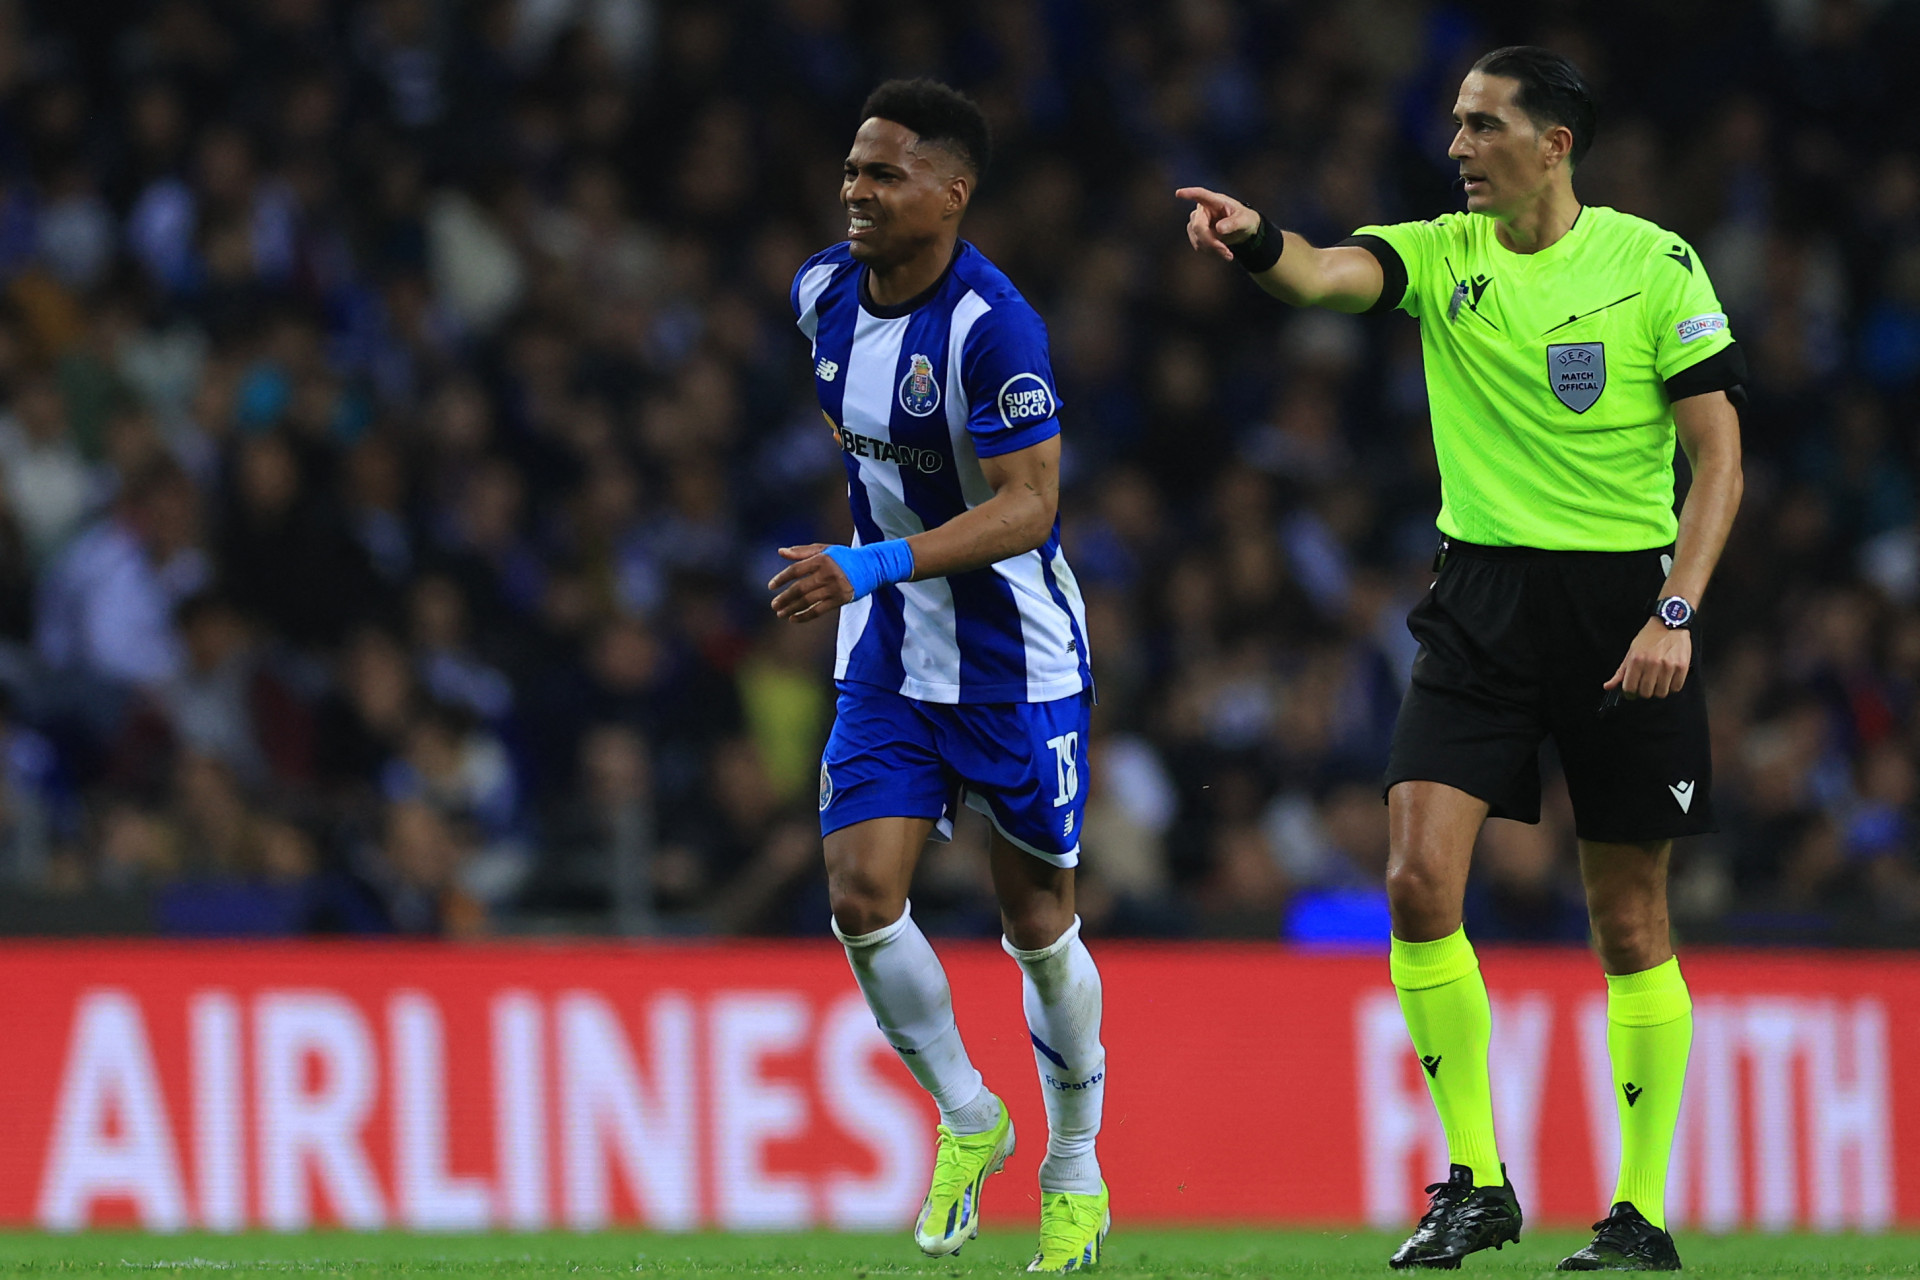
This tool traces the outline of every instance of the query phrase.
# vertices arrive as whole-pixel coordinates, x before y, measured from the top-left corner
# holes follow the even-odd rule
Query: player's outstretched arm
[[[775,594],[772,607],[779,618],[799,622],[813,621],[890,583],[947,576],[990,565],[1040,547],[1051,534],[1058,503],[1061,439],[1056,435],[1027,448],[979,461],[983,474],[995,492],[991,498],[938,526],[903,540],[891,540],[856,548],[818,544],[780,548],[778,554],[791,563],[767,584]]]
[[[1371,252],[1354,246],[1315,248],[1302,237],[1266,223],[1264,253],[1280,252],[1268,268],[1250,273],[1262,290],[1294,306],[1315,306],[1348,313],[1366,312],[1379,299],[1384,283],[1381,267]],[[1195,202],[1186,230],[1195,251],[1215,253],[1227,261],[1236,261],[1235,246],[1247,246],[1262,229],[1262,215],[1229,196],[1196,186],[1177,189],[1176,198]]]

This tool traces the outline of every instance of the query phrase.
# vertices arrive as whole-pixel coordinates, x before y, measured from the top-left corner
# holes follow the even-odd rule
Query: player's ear
[[[963,171],[955,174],[948,179],[944,212],[949,217],[959,216],[965,212],[971,197],[972,178]]]

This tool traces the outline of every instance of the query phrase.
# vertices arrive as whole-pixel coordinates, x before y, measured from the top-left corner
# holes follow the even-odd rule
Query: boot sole
[[[1396,1270],[1454,1270],[1460,1268],[1465,1257],[1477,1252],[1502,1250],[1509,1243],[1519,1243],[1520,1231],[1516,1225],[1512,1234],[1480,1248],[1458,1255],[1428,1259],[1412,1259],[1404,1261],[1389,1261],[1390,1268]]]

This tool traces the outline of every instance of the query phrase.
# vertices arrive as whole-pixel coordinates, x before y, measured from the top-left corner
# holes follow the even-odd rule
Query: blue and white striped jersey
[[[794,280],[792,300],[799,328],[811,339],[817,397],[843,448],[857,545],[908,536],[944,523],[993,496],[978,460],[1027,448],[1059,433],[1058,408],[1044,324],[1007,278],[971,245],[962,241],[946,274],[928,293],[897,308],[880,308],[866,295],[865,274],[843,242],[809,259]],[[1041,548],[965,574],[887,586],[840,611],[835,678],[884,686],[912,699],[938,703],[1041,702],[1066,697],[1091,687],[1082,597],[1060,547],[1058,520]]]

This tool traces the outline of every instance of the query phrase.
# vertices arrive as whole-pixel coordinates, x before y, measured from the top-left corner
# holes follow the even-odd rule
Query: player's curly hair
[[[1597,105],[1593,94],[1577,66],[1567,58],[1540,46],[1505,46],[1485,54],[1473,65],[1473,71],[1515,79],[1519,86],[1515,101],[1539,129],[1562,124],[1572,132],[1573,140],[1569,155],[1570,164],[1576,168],[1592,146],[1597,124]]]
[[[860,119],[880,118],[900,125],[917,134],[920,142],[946,150],[961,160],[971,172],[976,182],[983,176],[991,159],[991,134],[985,114],[971,98],[945,84],[926,78],[886,80],[867,97]]]

